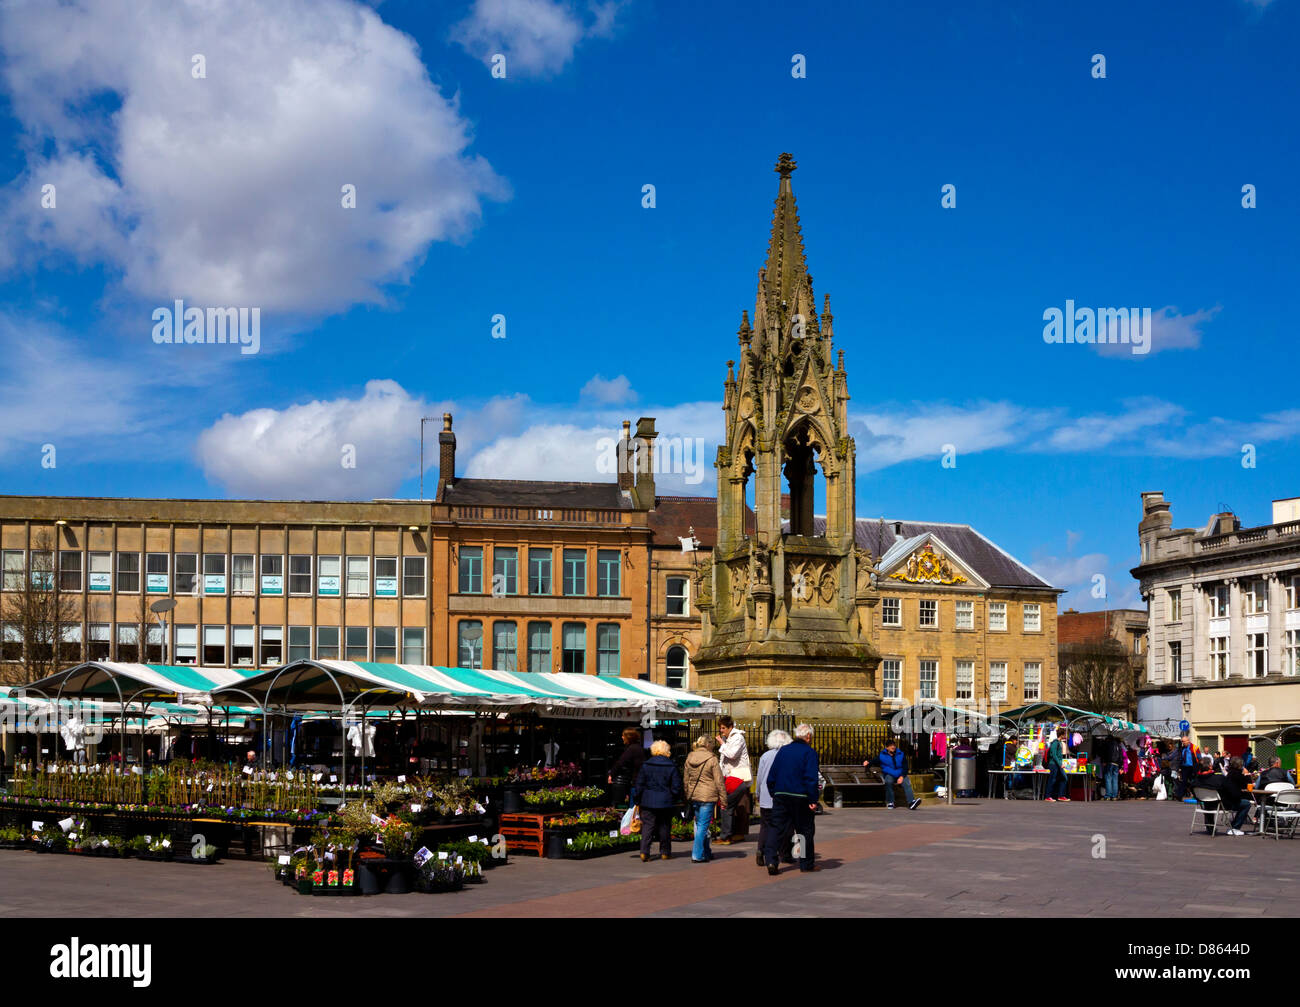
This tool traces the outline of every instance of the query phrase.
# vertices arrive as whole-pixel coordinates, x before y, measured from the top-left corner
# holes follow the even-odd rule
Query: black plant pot
[[[546,834],[545,857],[549,859],[561,859],[565,857],[566,849],[569,837],[563,833],[558,832]]]
[[[506,785],[503,792],[502,801],[502,813],[518,813],[523,811],[523,803],[520,794],[520,790],[516,787]]]
[[[384,890],[385,894],[409,894],[414,890],[415,870],[414,862],[408,863],[396,863],[392,864]]]
[[[380,874],[378,870],[367,865],[363,862],[358,867],[356,873],[356,881],[363,895],[376,895],[384,892]]]

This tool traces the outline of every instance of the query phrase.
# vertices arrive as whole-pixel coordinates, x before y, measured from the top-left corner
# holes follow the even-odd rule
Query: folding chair
[[[1192,787],[1191,791],[1196,804],[1189,834],[1195,834],[1198,826],[1202,828],[1208,825],[1212,836],[1216,835],[1221,815],[1229,822],[1231,821],[1227,811],[1223,809],[1221,795],[1215,790],[1204,787]]]
[[[1300,790],[1294,789],[1280,791],[1275,794],[1269,814],[1273,821],[1274,829],[1274,838],[1279,840],[1282,824],[1287,824],[1288,838],[1293,838],[1297,827],[1300,823]]]

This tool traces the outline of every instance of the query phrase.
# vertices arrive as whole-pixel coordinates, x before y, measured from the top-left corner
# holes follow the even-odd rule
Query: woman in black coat
[[[671,750],[668,742],[659,739],[650,747],[651,754],[635,778],[633,798],[638,806],[641,821],[640,854],[642,862],[649,861],[652,838],[657,832],[660,859],[671,859],[671,817],[673,807],[679,803],[683,788],[682,778],[676,765],[669,756]]]
[[[622,733],[622,739],[626,747],[611,767],[606,781],[613,786],[613,799],[616,805],[621,806],[627,802],[631,788],[647,758],[640,731],[634,728],[627,728]]]

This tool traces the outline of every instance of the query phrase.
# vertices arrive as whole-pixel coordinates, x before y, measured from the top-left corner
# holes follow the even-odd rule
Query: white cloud
[[[392,494],[395,481],[419,468],[409,449],[412,435],[401,436],[399,431],[413,431],[417,441],[422,405],[391,380],[368,381],[363,398],[310,402],[280,410],[261,408],[236,415],[226,414],[198,437],[195,454],[207,477],[221,484],[233,496],[302,498],[361,499]],[[350,453],[354,465],[347,468]]]
[[[384,299],[383,286],[407,280],[432,242],[464,238],[478,221],[482,200],[506,196],[506,187],[482,158],[469,154],[470,129],[456,105],[432,84],[412,39],[388,25],[369,7],[346,0],[232,0],[218,4],[171,0],[106,0],[58,5],[0,5],[0,41],[6,56],[3,81],[24,134],[28,165],[9,193],[7,232],[25,236],[24,257],[46,253],[107,264],[130,294],[162,303],[181,297],[212,305],[254,306],[313,317]],[[41,209],[38,189],[49,180],[58,185],[56,210]],[[343,184],[356,185],[356,209],[341,207]],[[191,77],[191,55],[205,57],[206,79]]]
[[[590,19],[586,21],[574,4],[557,0],[475,0],[471,13],[451,29],[451,38],[472,55],[490,66],[495,55],[505,55],[507,76],[542,76],[557,73],[571,60],[578,45],[586,38],[608,36],[612,30],[614,18],[620,4],[616,2],[590,4],[586,12]]]
[[[959,459],[962,454],[1013,446],[1049,424],[1052,414],[1045,410],[1030,409],[1003,402],[964,406],[905,406],[880,413],[850,414],[849,425],[857,444],[857,470],[861,473],[916,459],[940,457],[946,444],[953,444]]]
[[[199,437],[199,460],[207,476],[235,495],[363,498],[390,495],[417,472],[419,417],[452,412],[457,440],[457,470],[460,477],[613,481],[614,469],[610,446],[620,435],[622,421],[633,417],[621,406],[598,401],[584,390],[578,403],[538,404],[523,394],[498,397],[483,403],[426,402],[411,396],[395,381],[370,381],[362,398],[293,405],[283,409],[258,409],[223,418]],[[966,406],[902,405],[883,413],[849,417],[858,444],[858,474],[913,460],[939,458],[944,444],[953,443],[959,456],[993,450],[1071,454],[1106,453],[1166,457],[1206,457],[1238,454],[1242,443],[1267,444],[1300,436],[1300,410],[1271,414],[1254,421],[1211,420],[1188,425],[1184,409],[1149,398],[1126,403],[1116,413],[1067,418],[1060,411],[1028,408],[1005,402]],[[713,462],[723,429],[716,401],[640,407],[637,414],[657,418],[656,481],[660,493],[709,494],[717,485]],[[357,444],[357,469],[347,471],[338,464],[343,443]],[[426,471],[437,468],[437,451],[426,438]],[[1067,550],[1072,551],[1079,536],[1070,532]]]
[[[1134,442],[1152,428],[1172,429],[1185,415],[1185,410],[1170,403],[1157,400],[1141,399],[1123,403],[1123,411],[1112,414],[1096,414],[1078,417],[1055,427],[1041,444],[1029,446],[1057,452],[1087,452],[1108,448],[1119,442]]]
[[[624,374],[612,379],[606,379],[598,374],[590,379],[579,394],[582,399],[601,404],[635,403],[637,396],[631,385],[630,381]]]
[[[3,364],[0,368],[0,457],[8,458],[26,451],[35,464],[41,444],[54,443],[60,467],[74,460],[166,460],[184,455],[189,445],[187,434],[176,427],[192,410],[194,389],[220,383],[229,368],[239,366],[238,355],[205,352],[228,347],[185,347],[174,354],[147,341],[134,345],[98,345],[82,333],[74,334],[62,326],[0,311],[0,345],[3,349]]]
[[[1146,354],[1133,353],[1133,345],[1115,342],[1097,343],[1096,348],[1101,355],[1107,356],[1140,359],[1162,351],[1176,349],[1198,349],[1201,343],[1203,327],[1221,311],[1221,306],[1200,310],[1187,314],[1179,314],[1176,307],[1165,306],[1152,313],[1150,323],[1149,350]]]

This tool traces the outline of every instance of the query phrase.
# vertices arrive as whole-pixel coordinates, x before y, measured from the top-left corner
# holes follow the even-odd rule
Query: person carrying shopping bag
[[[709,834],[715,809],[718,803],[726,799],[725,779],[714,751],[714,740],[705,734],[697,738],[684,766],[684,787],[687,805],[691,809],[695,828],[691,862],[701,863],[713,859]]]

